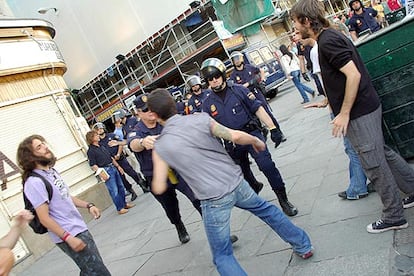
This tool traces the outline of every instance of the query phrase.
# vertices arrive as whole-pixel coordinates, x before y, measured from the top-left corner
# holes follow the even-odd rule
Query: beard
[[[41,166],[45,166],[52,167],[55,165],[57,159],[52,152],[48,152],[50,153],[50,157],[40,156],[35,157],[35,162],[41,165]]]

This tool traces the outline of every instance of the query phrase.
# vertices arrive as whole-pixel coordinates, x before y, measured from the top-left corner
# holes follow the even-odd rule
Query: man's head
[[[216,58],[208,58],[202,63],[201,70],[202,75],[209,85],[214,92],[219,92],[223,91],[226,86],[226,68],[223,62],[220,60]]]
[[[23,171],[23,177],[24,181],[28,176],[28,173],[39,166],[47,166],[52,167],[56,162],[56,158],[52,152],[50,151],[45,139],[39,135],[31,135],[23,140],[19,145],[17,151],[17,161],[19,166]]]
[[[230,57],[233,65],[234,65],[235,69],[240,71],[243,70],[244,64],[244,58],[242,53],[238,51],[235,51],[231,53]]]
[[[134,101],[133,102],[134,106],[134,110],[137,116],[145,123],[155,123],[156,119],[154,115],[151,111],[150,112],[147,105],[148,99],[148,93],[144,93],[136,97]]]
[[[98,132],[94,130],[92,130],[87,132],[85,137],[88,144],[89,145],[95,144],[99,143],[100,140]]]
[[[361,13],[362,11],[363,5],[361,1],[362,0],[351,0],[349,3],[349,5],[350,9],[358,13]]]
[[[106,128],[104,124],[100,122],[99,122],[95,124],[94,124],[92,128],[93,130],[97,132],[100,138],[104,138],[105,136]]]
[[[187,77],[186,83],[189,88],[193,94],[197,95],[201,94],[202,90],[201,89],[201,80],[199,76],[194,75]]]
[[[294,27],[300,34],[303,40],[310,37],[316,39],[317,37],[324,28],[328,28],[330,26],[329,22],[325,17],[325,11],[323,2],[316,0],[301,0],[294,5],[290,11],[290,15],[294,23]]]
[[[153,91],[149,94],[148,99],[148,107],[151,112],[155,113],[156,117],[157,117],[162,120],[165,121],[177,113],[176,103],[171,95],[168,91],[168,90],[159,88]]]

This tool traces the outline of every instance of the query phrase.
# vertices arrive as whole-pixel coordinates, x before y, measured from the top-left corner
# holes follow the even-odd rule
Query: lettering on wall
[[[2,182],[1,185],[1,190],[3,191],[7,189],[7,179],[11,176],[15,175],[16,174],[20,174],[20,171],[17,165],[12,162],[5,154],[0,151],[0,178]],[[12,169],[10,171],[6,173],[5,168],[5,164]]]

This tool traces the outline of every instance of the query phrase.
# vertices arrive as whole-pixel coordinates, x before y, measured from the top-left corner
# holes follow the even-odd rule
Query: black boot
[[[139,181],[137,184],[141,187],[141,188],[143,191],[143,193],[147,193],[150,192],[150,188],[146,179],[145,179],[139,174],[138,173]]]
[[[133,189],[131,188],[132,189],[128,190],[130,192],[131,196],[131,201],[132,201],[136,200],[137,196],[137,195]]]
[[[186,230],[186,229],[182,221],[178,222],[180,223],[175,224],[175,228],[176,227],[180,242],[184,244],[185,243],[187,243],[190,239],[190,237]]]
[[[298,211],[294,205],[289,202],[287,196],[285,188],[284,187],[281,189],[274,190],[275,194],[276,194],[279,201],[281,207],[285,214],[289,216],[295,216],[298,212]]]

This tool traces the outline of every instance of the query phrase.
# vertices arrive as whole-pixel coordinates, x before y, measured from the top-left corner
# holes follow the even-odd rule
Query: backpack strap
[[[50,201],[53,195],[53,189],[50,183],[46,178],[39,174],[33,171],[28,175],[31,176],[40,178],[43,182],[45,186],[48,193],[48,195],[49,201]]]

